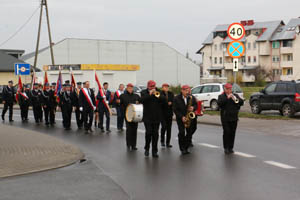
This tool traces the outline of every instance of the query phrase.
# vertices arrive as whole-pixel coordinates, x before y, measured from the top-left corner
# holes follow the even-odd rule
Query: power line
[[[38,10],[39,10],[40,6],[38,6],[38,7],[33,13],[26,21],[19,29],[6,40],[0,44],[0,47],[7,43],[9,41],[17,35],[30,21],[34,15],[35,15]]]

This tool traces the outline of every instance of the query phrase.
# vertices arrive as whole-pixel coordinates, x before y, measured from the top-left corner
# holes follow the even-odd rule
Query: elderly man
[[[232,90],[232,85],[228,83],[224,86],[224,88],[225,92],[218,97],[218,105],[221,111],[221,119],[223,130],[223,141],[224,153],[226,154],[230,154],[234,153],[233,149],[234,147],[234,143],[236,132],[237,125],[238,121],[238,115],[240,108],[244,103],[243,99],[240,98],[239,95],[233,93]]]

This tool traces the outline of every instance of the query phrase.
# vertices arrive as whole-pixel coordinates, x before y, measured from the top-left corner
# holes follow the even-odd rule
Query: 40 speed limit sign
[[[243,38],[245,34],[245,29],[243,25],[239,23],[233,23],[228,27],[227,32],[228,36],[233,40],[239,40]]]

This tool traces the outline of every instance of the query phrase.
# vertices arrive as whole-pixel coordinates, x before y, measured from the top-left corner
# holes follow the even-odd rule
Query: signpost
[[[245,34],[245,29],[243,25],[239,23],[233,23],[228,27],[227,31],[228,37],[233,40],[228,46],[227,48],[227,52],[229,56],[233,58],[233,67],[234,83],[236,84],[237,75],[239,68],[239,66],[238,59],[244,55],[245,51],[245,47],[243,43],[239,41],[239,40],[243,38]]]
[[[24,76],[30,75],[30,64],[22,63],[16,63],[14,68],[15,70],[15,75],[26,75]]]

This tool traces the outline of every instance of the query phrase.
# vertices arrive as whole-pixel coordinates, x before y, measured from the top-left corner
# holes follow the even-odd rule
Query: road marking
[[[211,148],[219,148],[221,147],[217,146],[205,143],[198,143],[199,145]]]
[[[240,156],[248,158],[254,158],[257,157],[253,155],[240,152],[236,152],[233,154]]]
[[[281,163],[273,161],[264,161],[265,163],[278,167],[285,169],[296,169],[296,167],[295,167]]]

